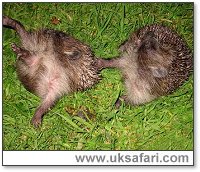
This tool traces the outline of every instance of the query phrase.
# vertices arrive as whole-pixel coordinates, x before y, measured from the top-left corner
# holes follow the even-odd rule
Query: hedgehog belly
[[[125,85],[127,93],[126,93],[128,101],[132,104],[135,105],[143,104],[151,101],[156,98],[156,96],[151,94],[150,90],[150,86],[146,81],[136,80],[138,79],[134,80],[126,79],[125,81]]]
[[[67,73],[66,69],[63,68],[58,65],[56,60],[52,58],[53,59],[45,60],[42,63],[42,65],[44,69],[40,74],[37,85],[38,90],[37,91],[38,95],[43,98],[47,96],[48,94],[53,97],[59,97],[65,94],[67,94],[73,91],[71,87],[70,86],[70,80],[67,74],[65,73]]]

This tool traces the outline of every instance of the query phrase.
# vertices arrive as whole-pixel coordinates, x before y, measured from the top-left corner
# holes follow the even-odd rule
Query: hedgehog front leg
[[[30,58],[30,52],[29,51],[17,46],[15,43],[12,43],[11,46],[12,50],[16,53],[17,57],[18,58],[22,58],[20,59],[26,60],[29,56]]]

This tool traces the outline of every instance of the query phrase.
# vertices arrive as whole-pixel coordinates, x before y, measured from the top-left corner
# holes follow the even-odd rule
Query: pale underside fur
[[[124,55],[123,58],[121,58],[119,62],[119,66],[121,67],[123,76],[124,76],[126,91],[127,92],[126,95],[127,99],[131,104],[135,104],[136,105],[145,103],[150,101],[154,99],[156,97],[150,93],[150,86],[148,82],[146,80],[142,79],[138,73],[138,63],[136,62],[137,58],[136,57],[130,58],[130,56]],[[131,64],[133,65],[130,65]]]

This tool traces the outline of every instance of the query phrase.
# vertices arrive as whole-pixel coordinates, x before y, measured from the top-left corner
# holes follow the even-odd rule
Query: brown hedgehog
[[[119,49],[121,53],[120,57],[109,60],[99,60],[99,67],[103,68],[110,67],[115,67],[120,69],[123,75],[124,80],[127,93],[126,92],[126,96],[121,96],[125,101],[130,104],[135,105],[143,104],[151,101],[160,96],[166,95],[171,93],[180,86],[188,79],[191,72],[193,68],[192,54],[186,43],[177,33],[173,31],[168,27],[156,24],[153,24],[140,29],[132,34],[131,36]],[[118,100],[116,105],[119,106],[120,104],[120,100]]]
[[[42,120],[42,117],[48,109],[54,105],[55,101],[59,99],[62,95],[70,93],[79,90],[83,90],[88,88],[98,82],[99,78],[97,64],[97,59],[93,54],[91,50],[87,45],[72,37],[62,32],[58,31],[45,29],[43,30],[32,32],[27,32],[24,27],[21,23],[6,16],[3,16],[3,26],[12,28],[19,34],[22,44],[20,48],[16,44],[12,44],[12,49],[17,55],[16,68],[19,79],[27,90],[40,97],[42,101],[41,105],[37,109],[32,119],[32,122],[36,127],[40,125]]]

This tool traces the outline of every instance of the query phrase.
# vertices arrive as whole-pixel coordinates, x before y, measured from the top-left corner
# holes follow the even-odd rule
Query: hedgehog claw
[[[31,124],[36,128],[37,128],[41,125],[42,121],[42,119],[35,116],[34,116],[31,121]]]

